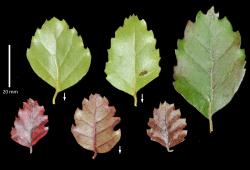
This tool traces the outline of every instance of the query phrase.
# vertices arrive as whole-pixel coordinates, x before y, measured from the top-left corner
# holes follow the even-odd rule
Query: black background
[[[156,161],[161,164],[173,164],[185,162],[192,165],[199,163],[206,165],[216,163],[223,164],[234,164],[243,165],[248,157],[243,155],[248,151],[249,128],[248,123],[249,105],[249,78],[248,63],[246,64],[247,72],[238,91],[229,104],[213,116],[214,132],[210,135],[208,121],[201,114],[175,91],[172,84],[173,80],[173,68],[176,64],[176,59],[174,51],[176,49],[177,39],[183,38],[184,29],[188,20],[194,21],[198,10],[205,12],[214,5],[216,12],[220,11],[220,17],[227,16],[233,26],[234,31],[239,30],[242,37],[242,47],[246,52],[246,60],[248,60],[250,39],[249,15],[250,7],[240,1],[216,1],[206,0],[202,1],[196,0],[186,0],[188,1],[159,2],[155,1],[143,2],[138,1],[130,2],[129,1],[108,3],[90,2],[83,1],[79,2],[61,2],[56,4],[37,2],[29,3],[32,7],[9,8],[8,12],[2,12],[1,37],[2,48],[1,65],[3,69],[1,79],[2,90],[7,89],[7,45],[12,44],[12,90],[19,90],[18,95],[1,95],[0,134],[1,149],[0,153],[5,160],[30,163],[40,161],[81,164],[92,160],[93,152],[84,149],[79,146],[71,133],[71,126],[74,121],[73,115],[77,107],[81,108],[82,99],[87,98],[92,93],[98,93],[108,98],[111,106],[115,106],[117,116],[121,117],[121,122],[116,128],[121,128],[122,134],[120,142],[109,152],[105,154],[98,154],[95,161],[129,162],[135,160]],[[83,39],[85,47],[90,49],[92,57],[90,69],[86,76],[78,83],[65,91],[67,99],[63,102],[63,92],[59,93],[55,106],[51,102],[55,90],[36,75],[30,66],[26,57],[26,51],[30,46],[31,38],[38,27],[40,28],[46,19],[50,19],[54,16],[66,20],[70,27],[75,27]],[[160,49],[160,59],[161,75],[138,92],[138,98],[144,93],[144,103],[139,102],[137,109],[133,105],[133,97],[113,87],[105,78],[104,68],[108,58],[107,51],[110,47],[110,41],[118,27],[123,25],[124,18],[134,14],[147,22],[148,29],[153,31],[157,42],[156,47]],[[183,116],[187,119],[187,124],[188,135],[183,143],[173,148],[174,152],[170,153],[158,143],[150,141],[146,133],[148,119],[152,116],[153,108],[158,107],[160,102],[166,101],[170,103],[175,103],[176,108],[180,108]],[[10,135],[11,128],[18,110],[29,97],[37,101],[45,107],[45,112],[49,117],[49,133],[34,146],[32,155],[29,154],[29,149],[18,144],[11,140]],[[118,146],[122,147],[122,153],[118,154]]]

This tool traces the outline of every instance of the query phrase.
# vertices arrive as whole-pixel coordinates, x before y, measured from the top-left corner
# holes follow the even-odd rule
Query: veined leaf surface
[[[116,88],[125,92],[133,96],[134,98],[134,105],[137,106],[137,97],[136,95],[138,91],[154,79],[159,76],[160,69],[159,64],[160,57],[159,54],[159,50],[155,48],[156,42],[152,31],[148,31],[146,23],[144,20],[139,20],[138,17],[133,15],[124,21],[124,25],[117,30],[115,34],[115,38],[111,38],[111,47],[108,51],[108,56],[109,60],[106,64],[105,72],[107,75],[106,79]]]
[[[183,40],[178,40],[176,53],[177,61],[177,65],[174,69],[174,86],[177,92],[179,93],[204,116],[209,119],[210,131],[211,133],[213,130],[212,115],[229,103],[239,87],[245,73],[245,54],[244,50],[240,49],[241,37],[239,32],[234,32],[230,23],[227,18],[219,19],[219,14],[214,12],[213,6],[207,13],[206,15],[201,12],[197,14],[195,23],[189,21],[186,27]]]
[[[52,18],[51,20],[47,21],[43,24],[42,28],[37,30],[35,34],[32,38],[30,47],[27,51],[27,57],[30,64],[35,73],[42,79],[50,85],[56,89],[53,99],[53,104],[55,104],[55,100],[58,93],[72,86],[78,82],[88,71],[90,64],[91,60],[91,56],[90,52],[88,48],[85,49],[83,43],[81,36],[77,36],[77,32],[74,28],[70,29],[67,23],[63,20],[61,21],[56,18]]]

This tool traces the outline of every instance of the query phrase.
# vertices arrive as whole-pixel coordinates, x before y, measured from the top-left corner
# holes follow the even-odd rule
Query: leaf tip
[[[130,15],[128,18],[132,18],[137,19],[139,20],[138,16],[135,14]]]
[[[207,15],[212,16],[218,18],[219,16],[219,12],[217,13],[215,12],[214,7],[213,5],[209,10],[208,9]]]

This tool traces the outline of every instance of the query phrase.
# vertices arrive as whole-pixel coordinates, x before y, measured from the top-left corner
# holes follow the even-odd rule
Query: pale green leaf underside
[[[139,20],[138,17],[133,15],[126,19],[125,19],[123,27],[118,28],[115,34],[115,38],[111,38],[111,47],[108,51],[108,56],[109,60],[106,64],[105,72],[107,75],[107,79],[112,85],[118,89],[123,91],[135,97],[135,106],[136,104],[136,94],[139,90],[150,82],[154,79],[159,76],[160,69],[159,64],[160,57],[159,54],[159,50],[155,48],[156,42],[152,31],[147,30],[146,22],[143,20]]]
[[[218,20],[219,15],[215,13],[213,7],[212,7],[205,16],[201,11],[197,14],[195,23],[189,21],[186,27],[185,32],[184,39],[178,40],[176,53],[177,59],[177,65],[174,69],[174,80],[175,78],[174,86],[177,91],[191,104],[207,118],[210,119],[213,114],[228,104],[238,89],[245,73],[245,54],[244,50],[240,49],[241,38],[239,32],[233,32],[230,22],[225,18]]]
[[[85,49],[83,43],[81,36],[77,36],[77,32],[74,28],[70,29],[66,22],[63,20],[61,21],[55,18],[50,19],[52,20],[47,21],[43,24],[42,28],[37,30],[35,34],[32,38],[31,45],[27,52],[27,57],[30,64],[35,73],[46,82],[56,89],[56,92],[53,100],[54,100],[58,92],[62,91],[70,87],[79,81],[87,72],[89,68],[91,60],[91,56],[90,52],[88,48]]]

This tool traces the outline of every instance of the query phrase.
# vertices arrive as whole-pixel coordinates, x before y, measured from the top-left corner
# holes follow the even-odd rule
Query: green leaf
[[[174,69],[174,76],[175,82],[173,83],[176,90],[179,93],[192,105],[208,119],[209,119],[210,131],[211,133],[213,130],[212,115],[228,104],[238,89],[245,73],[245,54],[244,50],[240,49],[241,38],[239,32],[234,32],[230,23],[227,18],[219,19],[219,14],[215,13],[213,6],[207,13],[206,15],[201,12],[197,14],[195,23],[189,21],[186,27],[183,40],[178,40],[177,44],[178,48],[175,52],[177,57],[177,65]]]
[[[105,72],[107,75],[106,79],[116,88],[125,92],[133,96],[134,98],[134,105],[137,106],[137,99],[136,95],[138,91],[154,79],[159,76],[160,69],[159,64],[160,57],[159,54],[159,50],[155,48],[156,42],[152,31],[148,31],[146,23],[144,20],[139,20],[138,17],[133,15],[126,19],[125,19],[123,27],[118,28],[115,34],[115,38],[111,38],[111,47],[108,51],[108,56],[109,60],[106,64]]]
[[[50,85],[55,88],[55,93],[53,99],[53,104],[55,104],[55,100],[58,93],[72,86],[78,82],[88,71],[90,64],[91,60],[91,56],[90,52],[88,48],[85,49],[83,43],[81,36],[77,36],[77,32],[74,28],[70,29],[67,23],[63,20],[61,21],[56,18],[52,18],[52,19],[44,23],[41,29],[37,29],[35,34],[32,38],[30,49],[27,49],[27,57],[30,64],[35,73],[42,79]]]

